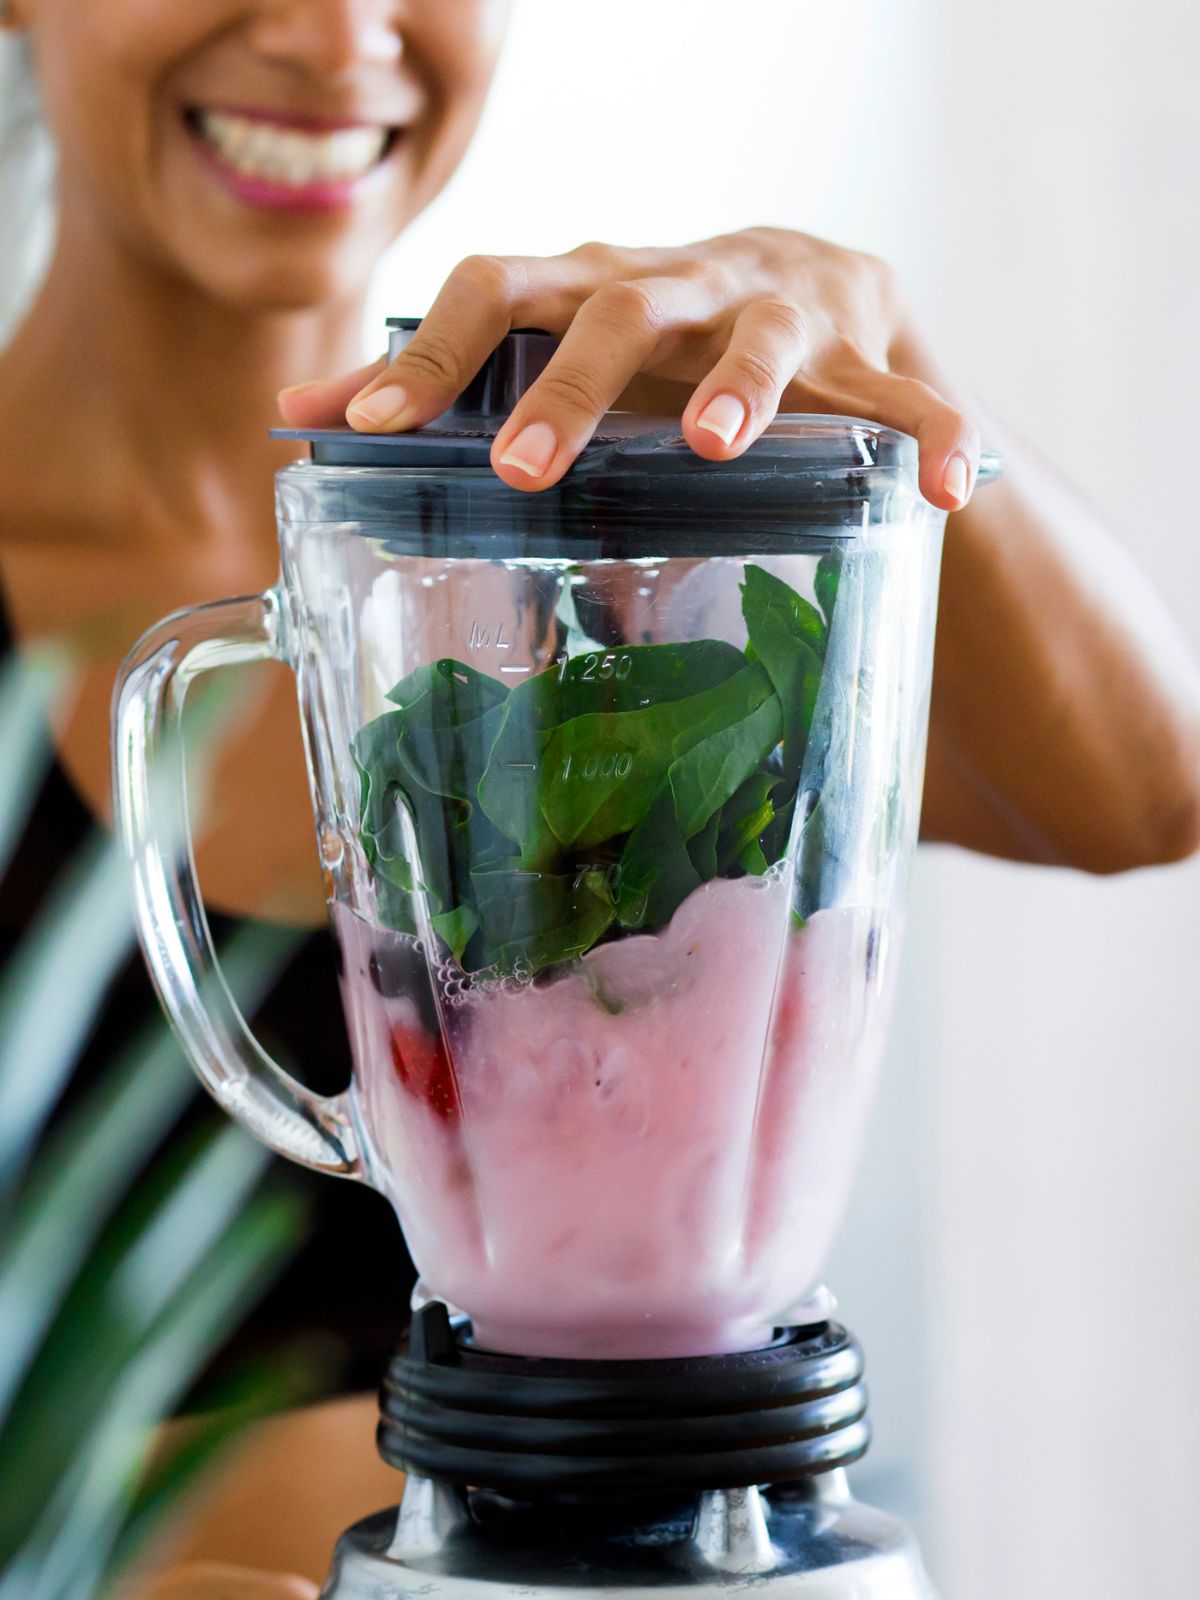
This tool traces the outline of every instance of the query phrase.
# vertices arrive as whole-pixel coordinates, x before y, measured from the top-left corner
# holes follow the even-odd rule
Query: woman
[[[107,814],[107,703],[116,666],[143,626],[180,605],[265,587],[276,575],[271,473],[292,452],[265,439],[278,402],[287,421],[399,430],[436,416],[509,327],[536,324],[563,335],[558,355],[497,436],[492,465],[511,486],[535,493],[558,479],[613,401],[677,406],[691,447],[714,460],[740,454],[779,408],[861,414],[916,435],[926,497],[949,512],[923,824],[924,836],[1011,858],[1107,872],[1177,859],[1200,847],[1200,682],[1169,619],[1101,520],[1024,449],[986,425],[1008,461],[1004,481],[973,501],[980,435],[882,264],[798,234],[759,228],[680,250],[629,250],[594,243],[552,260],[473,258],[456,269],[401,359],[329,379],[356,364],[362,295],[375,258],[442,187],[462,156],[481,110],[505,23],[506,0],[71,0],[8,0],[3,23],[27,52],[58,159],[58,230],[48,271],[0,360],[0,585],[8,634],[19,644],[68,630],[87,655],[83,690],[57,735],[62,838],[40,837],[38,861],[60,857],[88,817]],[[395,1493],[395,1479],[370,1459],[370,1400],[341,1402],[273,1423],[190,1537],[190,1556],[319,1574],[334,1530]],[[225,749],[220,808],[200,856],[201,881],[220,913],[316,924],[323,911],[290,682],[283,673]],[[354,1316],[339,1332],[363,1350],[395,1329],[399,1308],[379,1296],[380,1261],[397,1247],[382,1202],[330,1184],[315,1191],[324,1220],[318,1242],[271,1305],[276,1324],[329,1328],[318,1302],[335,1299]],[[318,937],[277,996],[277,1032],[306,1058],[336,1012],[329,956]],[[300,1594],[300,1582],[194,1567],[163,1581],[163,1595]],[[327,1288],[352,1239],[363,1264]],[[30,911],[30,897],[4,908],[10,924]]]

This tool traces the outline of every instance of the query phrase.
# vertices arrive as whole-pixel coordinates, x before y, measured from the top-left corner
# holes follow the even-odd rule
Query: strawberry
[[[411,1093],[428,1104],[442,1120],[453,1121],[460,1113],[461,1108],[453,1072],[442,1039],[419,1028],[396,1022],[390,1032],[391,1053],[396,1071],[402,1085]]]

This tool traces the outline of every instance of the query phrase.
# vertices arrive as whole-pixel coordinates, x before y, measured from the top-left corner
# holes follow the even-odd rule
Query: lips
[[[195,107],[188,110],[184,118],[200,149],[243,198],[274,203],[296,201],[332,202],[347,197],[352,187],[384,161],[399,136],[399,128],[377,123],[341,124],[316,119]]]

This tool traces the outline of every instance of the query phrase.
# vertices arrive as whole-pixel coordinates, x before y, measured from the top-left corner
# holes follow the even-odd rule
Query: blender
[[[115,705],[115,812],[133,867],[136,921],[153,980],[194,1067],[216,1100],[276,1151],[317,1169],[374,1186],[393,1203],[420,1275],[411,1332],[383,1381],[378,1447],[406,1476],[400,1505],[346,1530],[324,1593],[344,1599],[661,1589],[720,1593],[747,1583],[808,1597],[931,1595],[916,1547],[899,1523],[852,1500],[844,1472],[869,1442],[861,1350],[831,1316],[820,1278],[861,1145],[895,983],[906,885],[918,828],[943,515],[918,494],[914,440],[859,419],[783,415],[735,462],[700,460],[672,422],[613,412],[557,487],[532,495],[508,488],[488,466],[493,435],[555,349],[547,333],[511,332],[447,414],[409,435],[277,430],[309,450],[276,478],[282,577],[268,593],[183,611],[147,633],[124,667]],[[273,659],[296,671],[316,825],[355,1073],[345,1093],[323,1098],[284,1073],[254,1040],[219,976],[190,853],[179,720],[190,680],[223,663]],[[391,321],[393,357],[418,324]]]

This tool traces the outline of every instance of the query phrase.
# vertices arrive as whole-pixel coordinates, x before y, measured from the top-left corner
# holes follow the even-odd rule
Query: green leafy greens
[[[467,971],[534,972],[582,953],[619,932],[662,928],[689,893],[711,878],[763,874],[786,853],[826,649],[839,572],[824,560],[816,573],[820,611],[767,570],[748,563],[741,588],[747,649],[714,640],[605,649],[582,638],[572,613],[563,620],[566,650],[555,665],[512,688],[448,657],[417,669],[387,696],[395,707],[361,729],[352,752],[361,780],[360,840],[374,880],[380,917],[397,931],[417,932],[415,896],[424,895],[431,927]]]

